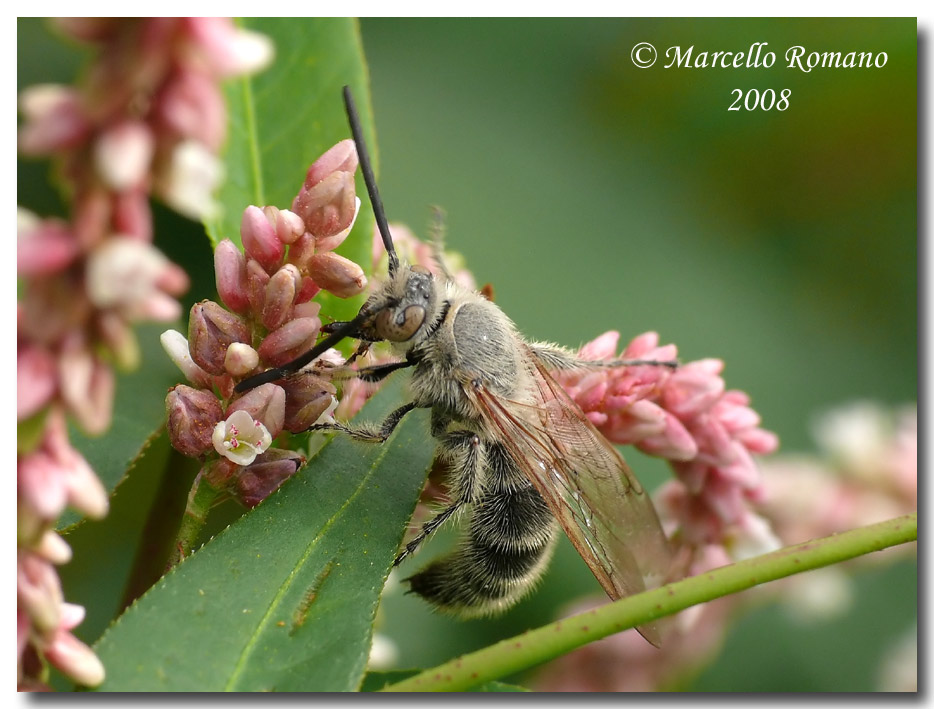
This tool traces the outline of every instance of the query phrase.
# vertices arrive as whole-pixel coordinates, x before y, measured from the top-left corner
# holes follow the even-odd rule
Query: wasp
[[[546,569],[560,526],[612,600],[662,584],[671,569],[671,551],[650,498],[617,450],[598,431],[550,374],[555,371],[644,364],[675,366],[673,362],[635,361],[591,362],[551,343],[525,341],[505,313],[485,296],[456,284],[440,261],[443,279],[422,266],[402,263],[396,254],[350,90],[344,87],[344,99],[363,174],[388,259],[388,279],[374,290],[353,320],[329,324],[326,337],[295,361],[244,380],[237,387],[238,392],[292,375],[346,336],[358,339],[363,348],[374,342],[389,341],[400,361],[360,368],[354,374],[367,382],[378,382],[399,369],[411,369],[410,400],[378,424],[349,425],[338,422],[314,425],[310,430],[339,431],[360,441],[384,443],[404,416],[415,408],[430,408],[430,431],[437,444],[436,458],[446,465],[449,503],[422,527],[394,561],[396,566],[416,551],[425,539],[455,515],[465,517],[464,531],[455,550],[408,579],[411,590],[442,611],[471,618],[508,609],[530,591]],[[655,646],[661,641],[655,624],[638,629]]]

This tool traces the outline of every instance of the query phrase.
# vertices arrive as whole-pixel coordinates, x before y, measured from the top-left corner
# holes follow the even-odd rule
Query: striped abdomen
[[[467,512],[465,532],[453,553],[433,563],[409,579],[412,590],[442,610],[464,616],[479,616],[505,610],[530,591],[547,566],[557,529],[556,521],[542,498],[499,443],[484,442],[478,484],[473,486],[467,481],[452,481],[452,488],[478,490]],[[451,476],[468,474],[463,471],[453,470]]]

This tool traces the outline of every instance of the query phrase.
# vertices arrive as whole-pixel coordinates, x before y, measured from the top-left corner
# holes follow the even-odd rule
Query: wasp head
[[[408,343],[413,346],[423,339],[430,323],[434,322],[438,305],[437,291],[434,278],[427,268],[419,265],[399,267],[382,287],[371,296],[360,312],[373,314],[360,326],[358,338],[370,341],[387,341],[395,343]]]

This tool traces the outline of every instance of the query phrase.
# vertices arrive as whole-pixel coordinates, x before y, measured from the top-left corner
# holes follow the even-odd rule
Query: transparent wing
[[[475,381],[465,387],[490,429],[507,448],[549,506],[576,548],[610,597],[614,600],[662,584],[671,568],[671,551],[650,498],[616,449],[605,439],[530,352],[526,351],[525,359],[533,384],[532,403],[511,401],[495,395]],[[659,636],[655,625],[638,629],[654,645],[659,645]]]

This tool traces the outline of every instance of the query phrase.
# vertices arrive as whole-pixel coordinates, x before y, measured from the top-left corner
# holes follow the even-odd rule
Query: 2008
[[[734,89],[730,93],[736,95],[736,99],[727,110],[732,111],[739,111],[744,109],[748,111],[761,110],[768,111],[774,108],[779,111],[785,111],[790,105],[790,99],[791,89],[784,89],[777,95],[774,89],[766,89],[761,92],[756,89],[750,89],[744,94],[742,89]]]

